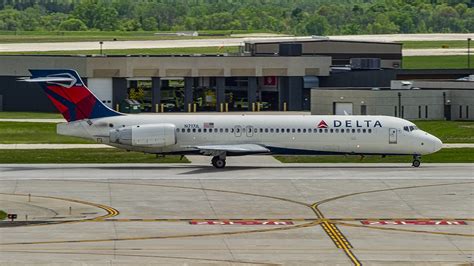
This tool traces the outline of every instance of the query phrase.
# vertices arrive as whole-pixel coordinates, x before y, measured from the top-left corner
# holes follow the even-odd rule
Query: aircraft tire
[[[419,167],[421,163],[420,160],[415,159],[414,161],[413,159],[412,166],[415,167]]]
[[[214,157],[212,160],[212,164],[215,168],[220,169],[225,167],[226,165],[226,160],[222,159],[221,159],[218,157]]]

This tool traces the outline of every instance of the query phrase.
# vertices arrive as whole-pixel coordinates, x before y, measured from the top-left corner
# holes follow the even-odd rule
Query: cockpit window
[[[410,132],[412,131],[417,130],[419,129],[415,126],[404,126],[403,129],[405,131]]]

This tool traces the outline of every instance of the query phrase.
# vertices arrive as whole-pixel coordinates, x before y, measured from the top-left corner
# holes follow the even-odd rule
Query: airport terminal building
[[[383,93],[392,80],[441,78],[452,79],[468,76],[473,71],[466,70],[444,71],[410,71],[402,69],[402,45],[397,43],[342,41],[323,39],[294,39],[282,40],[249,41],[243,44],[238,54],[202,55],[177,55],[155,56],[146,55],[122,56],[42,56],[18,55],[0,56],[0,111],[54,111],[53,107],[45,95],[36,84],[19,82],[17,78],[29,76],[28,69],[64,68],[77,70],[88,86],[103,102],[112,108],[119,109],[125,98],[138,99],[144,112],[255,111],[310,111],[314,114],[335,114],[348,107],[349,99],[353,99],[351,113],[370,114],[388,114],[412,118],[411,111],[397,111],[370,107],[382,102],[365,100],[379,87],[377,98],[392,97]],[[461,88],[445,88],[442,94],[450,100],[449,105],[453,106],[453,119],[458,119],[457,101],[463,99],[461,105],[474,110],[472,95],[474,90],[468,86]],[[440,88],[436,88],[436,92],[419,89],[418,94],[439,96]],[[473,111],[464,111],[463,119],[472,119]],[[413,118],[425,119],[425,115]],[[460,89],[463,93],[451,92]],[[435,114],[441,111],[430,110]]]

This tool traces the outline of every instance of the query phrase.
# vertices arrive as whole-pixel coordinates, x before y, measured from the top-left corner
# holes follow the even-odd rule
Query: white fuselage
[[[150,153],[164,154],[168,153],[183,154],[197,152],[196,145],[222,145],[257,144],[268,148],[272,154],[343,154],[420,155],[432,153],[441,149],[442,142],[437,138],[416,128],[413,123],[400,118],[384,116],[351,116],[271,115],[128,115],[95,119],[91,121],[82,120],[58,125],[58,134],[92,139],[98,142],[125,149]],[[164,147],[123,145],[109,142],[110,130],[132,126],[154,124],[171,124],[175,126],[175,143]]]

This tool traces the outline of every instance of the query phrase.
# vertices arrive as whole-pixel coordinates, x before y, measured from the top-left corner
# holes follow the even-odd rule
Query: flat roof
[[[250,40],[244,41],[244,43],[255,44],[271,44],[284,43],[288,43],[317,42],[332,42],[355,43],[374,44],[397,45],[403,45],[402,43],[394,42],[384,42],[364,41],[344,40],[340,40],[330,39],[329,37],[325,38],[319,37],[311,38],[313,37],[293,37],[291,38],[268,39]]]

